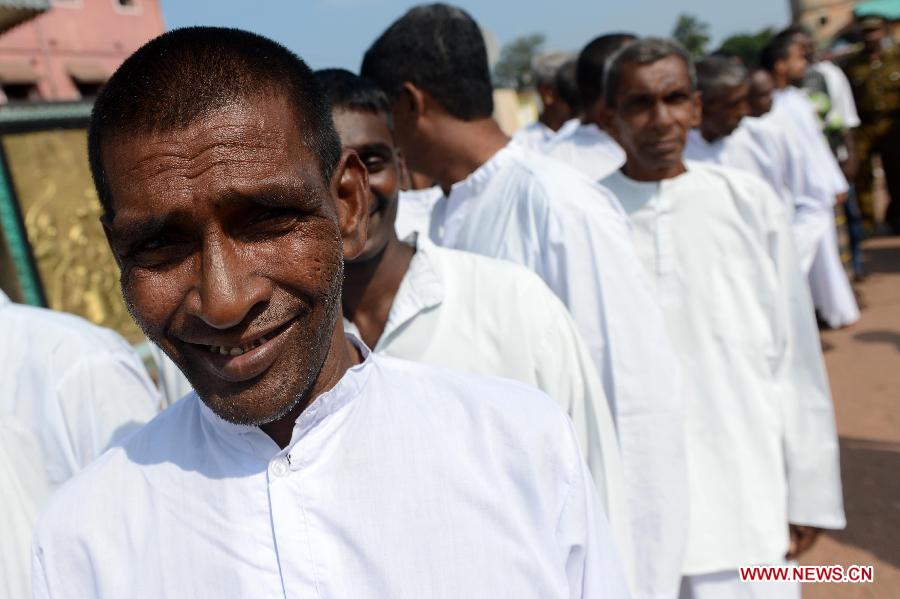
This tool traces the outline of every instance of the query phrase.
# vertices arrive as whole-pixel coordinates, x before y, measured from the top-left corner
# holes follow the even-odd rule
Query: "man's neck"
[[[305,400],[300,403],[286,415],[275,421],[260,426],[260,429],[264,432],[282,449],[290,443],[296,421],[305,409],[319,396],[336,386],[348,369],[362,361],[362,357],[358,349],[345,337],[342,320],[338,318],[332,333],[331,344],[324,362],[315,381],[307,394]]]
[[[687,171],[683,161],[676,165],[653,169],[646,168],[629,160],[621,169],[623,174],[627,177],[633,180],[643,182],[658,182],[667,179],[675,178]]]
[[[718,135],[707,129],[706,129],[701,126],[699,130],[704,140],[709,144],[713,144],[723,138],[723,136]]]
[[[415,249],[394,237],[387,245],[381,254],[370,260],[346,265],[342,298],[343,316],[355,324],[364,342],[370,347],[375,347],[384,331],[394,299],[415,253]]]
[[[487,162],[498,152],[509,143],[509,139],[492,118],[486,118],[473,121],[460,121],[454,119],[448,127],[440,149],[442,160],[436,178],[444,193],[448,195],[453,184],[463,180]]]

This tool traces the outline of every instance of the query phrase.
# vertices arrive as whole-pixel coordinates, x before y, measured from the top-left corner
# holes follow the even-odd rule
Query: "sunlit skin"
[[[621,171],[629,178],[640,181],[657,181],[677,176],[685,171],[683,153],[689,130],[699,125],[701,112],[700,93],[692,90],[687,65],[678,56],[670,56],[649,64],[626,63],[622,65],[614,107],[610,106],[610,116],[607,129],[625,150],[626,162]]]
[[[759,117],[771,111],[773,103],[773,99],[772,95],[775,88],[773,79],[767,71],[759,69],[751,73],[748,100],[750,115],[755,117]]]
[[[736,130],[743,118],[749,114],[750,110],[748,101],[749,89],[749,82],[743,84],[720,90],[715,95],[702,97],[702,118],[700,128],[701,133],[705,140],[711,143],[730,135]]]
[[[132,314],[145,333],[177,363],[205,403],[224,420],[260,426],[282,448],[289,442],[295,420],[312,399],[335,385],[347,369],[359,360],[358,352],[344,338],[338,311],[343,259],[355,257],[363,250],[369,202],[365,168],[356,155],[345,151],[331,181],[323,180],[318,159],[306,146],[291,108],[284,97],[271,93],[236,101],[197,119],[186,128],[111,138],[102,146],[113,211],[103,222],[109,242],[120,267],[123,295]],[[220,347],[243,348],[245,353],[213,351]]]
[[[355,150],[368,170],[370,190],[369,200],[370,218],[366,245],[362,255],[346,264],[343,298],[343,315],[356,325],[364,342],[372,348],[376,345],[384,330],[394,299],[415,252],[414,248],[398,239],[394,228],[397,212],[401,165],[385,115],[365,111],[338,109],[333,112],[334,122],[344,148]]]

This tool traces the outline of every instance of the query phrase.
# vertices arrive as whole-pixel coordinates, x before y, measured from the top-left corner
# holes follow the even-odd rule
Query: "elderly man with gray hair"
[[[776,565],[807,550],[821,529],[845,526],[834,418],[810,297],[796,254],[784,206],[768,185],[753,175],[727,167],[683,160],[689,130],[701,126],[701,100],[692,59],[680,45],[671,40],[645,39],[623,48],[609,63],[604,93],[610,115],[608,129],[627,154],[624,167],[601,182],[618,196],[632,223],[637,251],[653,284],[684,372],[690,519],[681,590],[682,599],[746,597],[800,597],[797,582],[741,582],[739,567],[759,564]]]

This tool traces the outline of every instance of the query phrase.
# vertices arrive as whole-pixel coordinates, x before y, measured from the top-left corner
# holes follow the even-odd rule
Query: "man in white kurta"
[[[110,452],[52,498],[36,533],[34,549],[35,597],[61,599],[140,597],[244,598],[251,597],[401,598],[515,597],[519,598],[628,597],[617,556],[570,422],[551,400],[531,386],[500,379],[483,378],[374,355],[358,344],[366,358],[311,404],[296,421],[290,443],[281,449],[258,427],[233,424],[219,418],[194,393],[170,408],[125,443]]]
[[[119,67],[97,99],[89,133],[89,153],[111,247],[122,270],[122,292],[142,329],[184,371],[197,393],[180,400],[57,492],[37,525],[33,554],[35,596],[42,598],[197,597],[321,597],[325,598],[442,597],[592,598],[628,596],[616,551],[569,419],[549,397],[532,387],[506,379],[479,377],[373,354],[343,330],[340,309],[344,262],[362,253],[371,206],[365,166],[354,152],[342,152],[327,102],[312,72],[297,56],[271,40],[234,28],[187,28],[168,32],[147,43]]]
[[[776,564],[805,537],[815,535],[814,528],[844,527],[837,444],[832,407],[809,296],[796,257],[782,202],[763,181],[742,171],[680,160],[687,133],[699,118],[699,95],[692,89],[689,55],[673,41],[647,39],[624,50],[611,65],[612,128],[629,157],[623,169],[603,181],[620,200],[634,226],[634,240],[642,263],[651,278],[683,367],[687,408],[686,431],[691,513],[682,597],[772,597],[776,591],[739,582],[736,569],[748,564]]]
[[[13,303],[0,290],[0,409],[14,415],[38,440],[50,488],[55,488],[79,471],[113,444],[127,436],[155,416],[160,407],[160,396],[140,360],[125,340],[111,330],[95,326],[77,316]]]
[[[342,300],[344,326],[379,353],[472,373],[506,377],[533,385],[551,396],[572,419],[590,470],[616,536],[620,552],[630,564],[633,553],[629,519],[625,510],[621,463],[615,431],[603,389],[589,355],[565,307],[535,274],[520,266],[473,254],[437,247],[424,236],[413,235],[402,241],[394,228],[402,206],[400,157],[395,145],[388,97],[373,83],[344,69],[325,69],[315,74],[331,105],[332,117],[344,148],[354,150],[367,166],[371,207],[364,252],[346,264]]]
[[[772,108],[773,118],[781,124],[800,148],[811,157],[809,164],[816,168],[815,176],[828,191],[827,208],[823,206],[821,219],[829,217],[831,221],[819,241],[810,272],[810,285],[814,304],[826,322],[833,328],[849,325],[858,320],[859,312],[854,298],[847,294],[847,276],[840,261],[836,231],[833,222],[833,208],[835,200],[848,192],[849,185],[823,134],[814,106],[804,92],[795,86],[800,84],[808,66],[803,42],[790,32],[783,32],[771,40],[762,53],[762,65],[771,73],[774,86]],[[811,224],[817,230],[819,225]]]
[[[483,39],[476,23],[464,11],[441,4],[415,8],[395,22],[366,53],[360,74],[378,83],[390,96],[398,144],[411,167],[438,180],[447,195],[437,203],[431,222],[431,238],[436,244],[521,264],[537,273],[569,310],[597,368],[616,424],[625,476],[626,497],[634,528],[639,597],[675,593],[682,561],[687,515],[681,403],[676,356],[670,348],[661,314],[634,251],[627,217],[612,194],[572,167],[509,142],[492,117],[491,86]],[[469,81],[466,86],[435,87],[435,81]],[[451,112],[448,107],[477,107],[477,113]]]

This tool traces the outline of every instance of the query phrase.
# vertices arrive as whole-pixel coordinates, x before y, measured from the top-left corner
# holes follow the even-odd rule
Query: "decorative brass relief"
[[[25,227],[48,303],[50,308],[80,315],[97,324],[116,330],[133,344],[144,338],[126,310],[120,292],[118,268],[109,249],[99,220],[101,210],[89,171],[86,142],[86,131],[82,129],[67,129],[3,135],[2,141],[12,182],[23,216]]]

